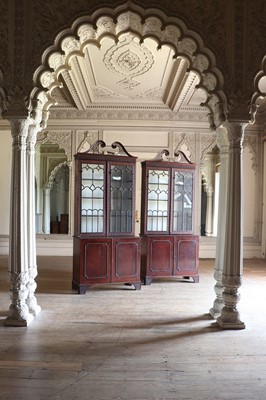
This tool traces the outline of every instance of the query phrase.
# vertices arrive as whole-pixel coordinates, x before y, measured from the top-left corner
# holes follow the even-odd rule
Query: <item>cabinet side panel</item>
[[[134,279],[132,280],[136,281],[140,281],[140,244],[139,239],[129,241],[122,241],[118,240],[114,242],[114,271],[112,279],[114,281],[122,281]]]
[[[72,276],[74,282],[79,283],[80,281],[80,271],[82,268],[82,260],[80,260],[80,239],[75,237],[73,239],[73,278]]]
[[[176,268],[177,272],[186,272],[197,273],[198,271],[198,238],[193,238],[187,239],[183,238],[178,240],[177,247]]]
[[[149,249],[149,255],[148,260],[149,266],[149,270],[148,275],[152,274],[154,276],[165,276],[172,275],[173,255],[173,244],[171,239],[166,239],[160,238],[162,239],[148,239],[148,244],[147,249]]]
[[[84,251],[83,274],[85,278],[93,283],[94,280],[100,282],[106,282],[110,280],[109,271],[108,265],[110,264],[109,260],[110,256],[110,251],[111,251],[109,242],[99,242],[95,241],[93,242],[87,241],[84,245]]]

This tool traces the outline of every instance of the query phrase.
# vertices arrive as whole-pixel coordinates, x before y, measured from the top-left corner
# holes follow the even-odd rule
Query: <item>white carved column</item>
[[[211,236],[213,232],[213,189],[212,187],[206,189],[207,200],[206,209],[206,219],[205,230],[206,236]]]
[[[43,188],[43,233],[46,234],[50,234],[50,188],[51,187],[47,186]]]
[[[26,301],[29,308],[29,312],[35,317],[41,310],[40,306],[37,304],[37,300],[35,296],[35,291],[37,286],[35,280],[37,273],[36,246],[36,237],[35,206],[35,151],[36,137],[37,133],[40,128],[34,125],[29,127],[29,132],[27,140],[27,161],[28,193],[28,203],[27,201],[28,209],[28,267],[29,273],[28,292],[28,296]]]
[[[225,129],[218,129],[218,139],[220,151],[220,173],[218,209],[218,222],[217,226],[216,249],[216,254],[214,274],[214,278],[216,282],[214,289],[216,295],[216,299],[214,301],[213,306],[209,311],[212,317],[216,318],[220,316],[222,308],[224,307],[224,302],[222,294],[224,287],[222,281],[222,277],[224,261],[225,246],[226,224],[227,196],[228,165],[228,144],[227,133]]]
[[[11,303],[8,316],[4,322],[5,326],[26,326],[32,321],[33,317],[29,310],[26,300],[28,296],[28,290],[27,286],[29,281],[28,264],[27,222],[27,191],[26,168],[26,140],[28,133],[29,122],[27,118],[10,118],[11,131],[13,142],[12,142],[11,197],[10,222],[10,230],[9,235],[10,239],[9,250],[9,265],[8,269],[10,282],[10,291]]]
[[[239,313],[237,309],[237,304],[240,297],[238,291],[242,283],[243,261],[242,212],[242,145],[243,141],[245,124],[238,122],[232,122],[227,126],[228,132],[229,146],[228,151],[229,157],[228,174],[227,197],[226,230],[224,252],[224,261],[222,278],[222,282],[224,286],[223,299],[225,304],[217,321],[220,326],[225,329],[244,329],[245,325],[240,319]]]

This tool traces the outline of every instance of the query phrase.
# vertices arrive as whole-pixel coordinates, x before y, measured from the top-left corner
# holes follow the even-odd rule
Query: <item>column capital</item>
[[[34,147],[36,143],[37,135],[42,129],[42,127],[38,124],[34,123],[29,125],[28,132],[27,142],[29,146],[30,147]]]
[[[245,129],[248,124],[246,122],[236,121],[232,121],[228,122],[223,125],[226,129],[227,130],[228,144],[228,150],[231,151],[239,151],[241,152],[243,148],[244,132]]]

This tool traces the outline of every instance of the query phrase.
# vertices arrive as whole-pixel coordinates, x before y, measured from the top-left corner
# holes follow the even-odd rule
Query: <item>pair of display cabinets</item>
[[[89,286],[97,284],[114,283],[122,283],[134,285],[136,289],[141,289],[141,281],[149,285],[153,278],[174,276],[191,277],[198,283],[198,236],[193,234],[193,207],[195,166],[180,151],[176,156],[179,161],[169,161],[164,159],[170,154],[164,149],[152,160],[142,162],[141,236],[135,236],[135,181],[136,157],[131,156],[120,142],[115,142],[110,146],[114,151],[106,150],[106,144],[102,141],[97,141],[87,152],[75,154],[75,197],[73,271],[72,287],[80,294],[84,294]]]

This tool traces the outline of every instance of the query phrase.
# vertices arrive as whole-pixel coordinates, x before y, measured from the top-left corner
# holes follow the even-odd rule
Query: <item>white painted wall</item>
[[[255,204],[258,199],[258,194],[256,191],[256,175],[254,170],[252,167],[252,155],[248,147],[245,147],[243,151],[243,236],[246,238],[255,238],[255,225],[256,207],[259,207],[259,204]]]

